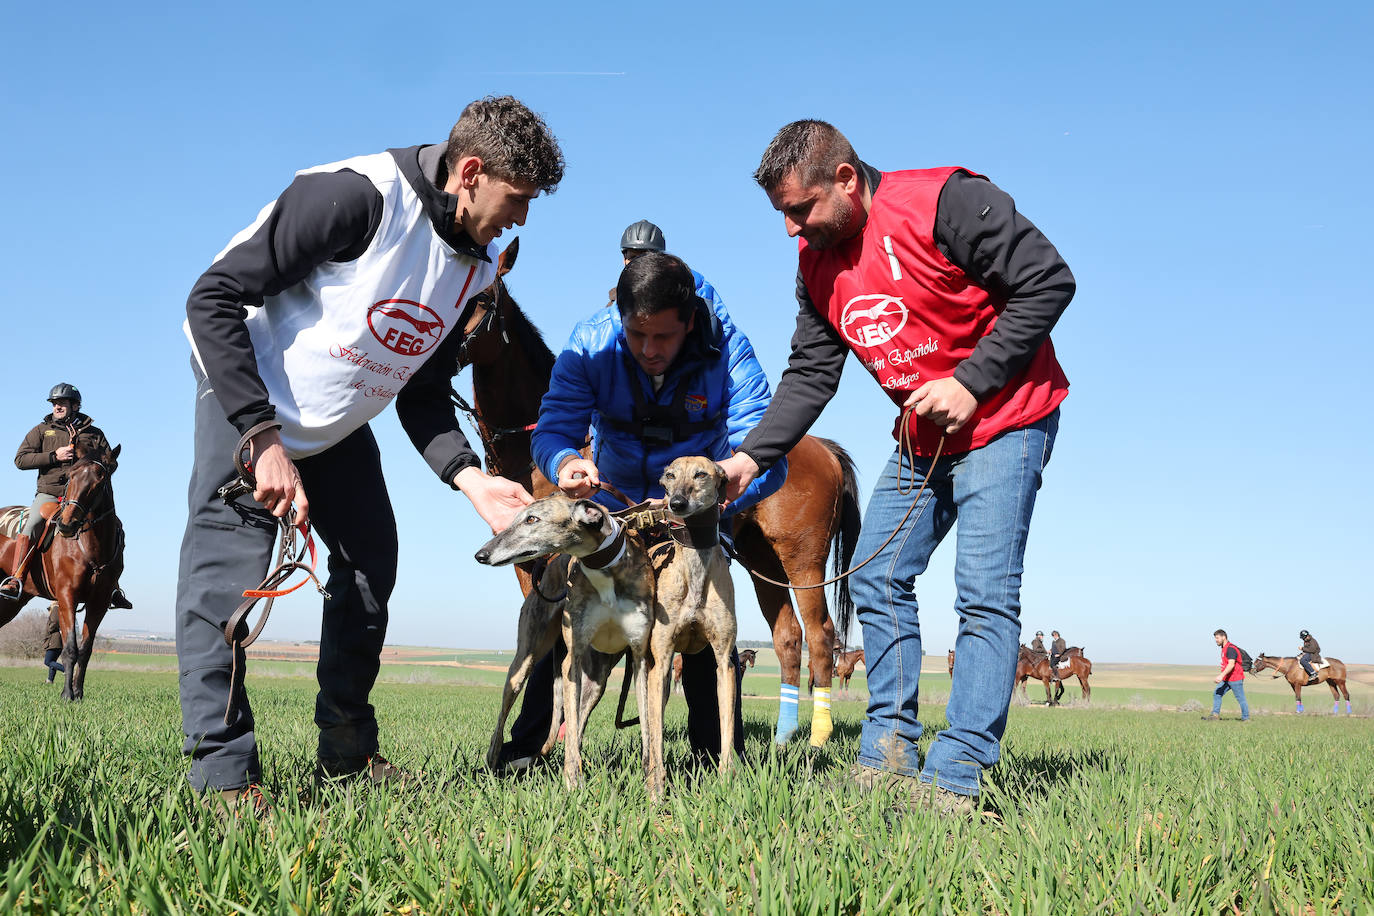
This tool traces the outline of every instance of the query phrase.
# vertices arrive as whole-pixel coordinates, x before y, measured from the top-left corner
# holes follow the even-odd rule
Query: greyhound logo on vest
[[[413,356],[422,354],[433,348],[440,341],[445,325],[437,314],[420,303],[402,299],[389,299],[377,302],[369,308],[367,318],[369,327],[379,342],[390,350],[401,355]]]
[[[853,297],[843,308],[840,330],[845,338],[857,347],[872,347],[880,345],[894,338],[907,323],[908,313],[901,297],[884,294],[869,294]]]

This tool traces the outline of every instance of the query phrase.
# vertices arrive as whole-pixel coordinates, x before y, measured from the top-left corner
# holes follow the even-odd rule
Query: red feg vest
[[[811,301],[898,406],[925,382],[948,377],[994,327],[1004,303],[976,285],[940,252],[933,238],[939,196],[948,177],[959,168],[883,172],[864,227],[858,236],[827,250],[811,249],[803,239],[799,249],[799,267]],[[1068,384],[1048,337],[1021,372],[977,408],[968,425],[946,439],[944,454],[959,453],[981,447],[1001,433],[1026,426],[1050,414],[1067,395]],[[913,415],[910,430],[916,454],[926,457],[935,453],[943,429]]]
[[[1227,649],[1235,649],[1235,664],[1230,673],[1226,678],[1227,682],[1243,680],[1245,675],[1239,648],[1228,641],[1223,644],[1221,655],[1221,667],[1224,672],[1228,660]]]

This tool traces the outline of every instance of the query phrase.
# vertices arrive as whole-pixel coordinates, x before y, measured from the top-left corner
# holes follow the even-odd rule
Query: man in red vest
[[[998,760],[1020,639],[1019,592],[1030,519],[1068,385],[1048,337],[1074,293],[1074,277],[1052,244],[1019,212],[1009,196],[983,177],[959,168],[881,172],[860,161],[842,133],[823,121],[797,121],[783,128],[770,144],[755,175],[791,235],[800,236],[797,293],[800,306],[790,361],[767,412],[737,453],[723,462],[735,494],[790,449],[811,426],[836,389],[845,358],[852,351],[903,413],[912,448],[894,452],[868,504],[856,558],[879,554],[850,581],[863,632],[871,697],[861,739],[856,780],[864,787],[891,780],[908,789],[911,806],[968,813],[976,806],[982,770]],[[955,570],[959,623],[956,666],[947,711],[950,727],[936,736],[923,764],[918,756],[917,688],[922,654],[914,581],[957,519],[959,527]],[[912,496],[900,481],[913,475],[930,483],[910,516]]]

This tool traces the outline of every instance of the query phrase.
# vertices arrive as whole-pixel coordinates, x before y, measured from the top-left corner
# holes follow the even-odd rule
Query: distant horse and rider
[[[1058,705],[1065,691],[1063,679],[1066,675],[1078,678],[1084,702],[1090,702],[1091,692],[1089,677],[1092,672],[1092,663],[1084,656],[1082,647],[1069,647],[1061,658],[1058,668],[1052,668],[1049,656],[1043,652],[1037,652],[1024,644],[1019,647],[1015,681],[1020,689],[1022,698],[1028,701],[1026,690],[1026,681],[1031,678],[1039,679],[1045,685],[1047,705],[1054,706]],[[948,658],[952,674],[954,654],[952,649]]]
[[[473,367],[473,404],[458,404],[470,413],[483,443],[489,471],[519,482],[537,498],[550,494],[555,487],[533,465],[530,442],[542,399],[548,390],[555,356],[507,290],[504,279],[514,265],[518,251],[518,238],[500,255],[497,281],[471,299],[462,322],[459,367]],[[830,441],[806,435],[788,455],[788,480],[778,492],[736,516],[734,536],[739,557],[749,569],[774,579],[805,585],[823,582],[828,559],[837,571],[848,567],[858,538],[860,515],[858,486],[853,461],[843,448]],[[822,589],[804,589],[792,590],[755,579],[754,587],[762,612],[769,625],[784,684],[799,686],[802,648],[807,647],[812,682],[818,687],[830,688],[834,672],[830,648],[837,632]],[[853,610],[846,579],[834,591],[840,633],[846,632]],[[530,592],[532,567],[528,564],[517,570],[524,593]],[[812,733],[812,745],[822,744],[828,735]],[[790,737],[790,732],[774,736],[781,742]]]
[[[863,648],[845,651],[842,646],[835,649],[835,676],[839,683],[839,692],[846,696],[850,695],[849,684],[857,666],[866,662]]]
[[[41,533],[30,549],[39,553],[28,565],[21,581],[22,589],[16,598],[0,597],[0,627],[10,622],[34,596],[58,603],[58,619],[63,647],[61,660],[66,668],[62,698],[75,701],[84,697],[84,682],[98,628],[108,610],[124,564],[124,529],[116,513],[111,479],[122,447],[91,449],[78,441],[63,493]],[[0,565],[8,575],[18,568],[22,558],[17,556],[26,506],[11,506],[0,509]],[[84,617],[78,638],[75,613],[84,605]]]
[[[1350,695],[1346,685],[1347,671],[1343,661],[1326,655],[1324,664],[1316,668],[1316,676],[1310,680],[1296,657],[1284,657],[1270,656],[1260,653],[1253,661],[1251,672],[1256,675],[1265,670],[1273,670],[1273,678],[1284,677],[1294,691],[1297,713],[1303,713],[1302,687],[1326,683],[1333,696],[1332,714],[1338,714],[1341,698],[1345,700],[1347,716],[1352,712]]]

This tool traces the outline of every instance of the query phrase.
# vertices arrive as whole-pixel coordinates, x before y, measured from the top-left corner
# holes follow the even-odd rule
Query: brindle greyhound
[[[564,776],[570,787],[579,783],[581,774],[580,742],[588,715],[604,691],[607,680],[620,655],[628,648],[637,683],[639,709],[650,708],[646,668],[654,609],[654,577],[643,543],[597,502],[555,494],[526,506],[506,529],[494,537],[475,554],[479,563],[496,566],[528,561],[547,554],[562,553],[577,559],[568,562],[566,600],[544,598],[539,588],[532,589],[521,610],[516,651],[503,692],[502,706],[486,761],[495,769],[503,738],[505,721],[534,661],[552,647],[551,623],[561,609],[563,639],[569,650],[563,664],[563,707],[566,724]],[[656,759],[661,768],[662,715],[653,719],[642,716],[641,739],[646,768]],[[558,561],[542,579],[546,583],[565,581],[556,574],[564,567]],[[661,772],[656,781],[651,768],[650,786],[662,784]],[[650,757],[653,746],[659,747],[658,758]]]
[[[658,796],[663,788],[663,714],[668,698],[672,652],[693,653],[709,648],[715,654],[717,673],[717,695],[721,740],[720,773],[728,772],[732,767],[736,673],[729,659],[737,634],[733,586],[725,555],[718,542],[719,505],[723,497],[727,478],[722,469],[707,457],[681,457],[672,462],[661,475],[668,512],[685,523],[686,538],[679,538],[672,557],[659,572],[647,670],[647,694],[655,701],[639,707],[649,735],[649,792]]]

